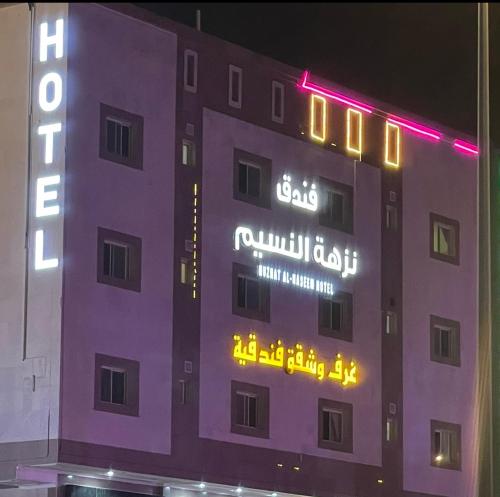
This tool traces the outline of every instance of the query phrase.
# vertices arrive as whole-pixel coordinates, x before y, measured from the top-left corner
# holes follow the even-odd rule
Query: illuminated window
[[[196,162],[195,151],[195,144],[191,141],[183,138],[182,143],[182,164],[189,166],[195,166]]]
[[[322,335],[349,341],[352,341],[352,294],[344,292],[338,291],[331,297],[319,296],[319,334]]]
[[[235,381],[231,381],[231,432],[243,435],[264,438],[269,438],[269,388],[262,386]]]
[[[430,212],[430,242],[431,240],[430,253],[431,257],[439,260],[457,265],[459,265],[459,222]]]
[[[233,198],[242,201],[250,203],[260,207],[269,208],[271,201],[271,160],[238,149],[234,149],[233,186]]]
[[[430,322],[431,344],[431,360],[438,362],[455,366],[460,366],[460,322],[433,315],[430,315]]]
[[[399,126],[389,122],[385,122],[385,138],[384,161],[385,165],[395,167],[399,167],[400,163],[400,130]]]
[[[133,416],[138,416],[139,412],[139,363],[138,361],[100,354],[95,354],[94,410],[104,411]]]
[[[122,288],[136,291],[140,291],[141,285],[141,239],[133,236],[102,228],[98,228],[98,270],[97,281],[106,284]]]
[[[354,109],[347,109],[346,119],[347,121],[346,126],[347,130],[346,137],[346,147],[348,151],[357,155],[361,155],[363,142],[362,135],[362,119],[363,117],[361,112]]]
[[[327,103],[326,99],[314,94],[310,94],[310,137],[314,140],[322,143],[326,140],[327,132]]]
[[[126,373],[124,370],[119,370],[103,366],[101,369],[101,401],[116,404],[125,404],[125,395]]]
[[[385,314],[385,334],[388,335],[395,335],[397,332],[398,326],[397,315],[395,312],[391,311],[386,311]]]
[[[193,93],[196,93],[197,89],[197,70],[198,54],[192,50],[186,49],[184,53],[184,89]]]
[[[229,99],[228,104],[232,107],[240,109],[242,105],[242,69],[233,65],[229,65]]]
[[[142,164],[143,120],[142,116],[131,113],[100,103],[100,132],[99,157],[117,163],[138,169],[142,169]]]
[[[181,258],[180,271],[180,280],[182,284],[186,284],[191,285],[193,281],[193,276],[194,272],[193,263],[192,259],[185,258]]]
[[[255,272],[255,268],[235,263],[233,263],[233,313],[241,316],[263,321],[269,321],[269,297],[270,293],[269,288],[269,283],[257,278]]]
[[[352,404],[325,399],[320,398],[318,402],[318,446],[322,448],[347,452],[352,452],[353,448],[352,420],[353,412]]]
[[[397,428],[396,419],[391,417],[387,417],[386,420],[386,442],[391,443],[389,442],[394,442],[397,438]]]
[[[325,179],[320,177],[320,193],[323,200],[320,206],[319,219],[319,224],[332,228],[349,233],[353,233],[353,190],[352,186]]]
[[[273,81],[272,84],[272,121],[282,124],[284,121],[284,86],[281,82]]]
[[[435,420],[431,420],[431,465],[436,467],[448,469],[460,470],[461,466],[461,426],[457,424],[443,422]]]
[[[393,231],[397,231],[398,227],[397,209],[396,206],[391,205],[387,204],[386,207],[386,229]]]

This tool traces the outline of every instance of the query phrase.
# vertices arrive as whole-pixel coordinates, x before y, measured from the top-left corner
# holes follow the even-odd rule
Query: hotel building
[[[6,4],[0,8],[0,473],[1,496],[125,497],[130,495],[281,497],[288,495],[323,497],[470,497],[474,493],[476,466],[477,269],[476,222],[477,153],[475,139],[359,94],[331,82],[127,4],[34,4]]]

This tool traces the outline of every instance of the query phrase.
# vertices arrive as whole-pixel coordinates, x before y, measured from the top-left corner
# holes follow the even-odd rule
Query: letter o
[[[62,100],[62,79],[60,75],[54,72],[45,74],[40,82],[39,87],[39,104],[41,109],[46,112],[50,112],[56,110],[60,104]],[[50,83],[54,83],[54,95],[52,100],[48,102],[47,93],[47,88]]]

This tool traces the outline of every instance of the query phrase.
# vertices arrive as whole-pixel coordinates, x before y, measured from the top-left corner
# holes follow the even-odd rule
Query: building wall
[[[14,470],[10,466],[22,461],[51,462],[55,457],[53,440],[57,437],[59,425],[59,387],[61,310],[60,301],[62,284],[60,267],[44,271],[35,270],[35,230],[43,228],[45,232],[45,254],[62,254],[62,215],[45,219],[36,217],[36,179],[47,174],[64,174],[64,137],[61,133],[55,138],[53,164],[44,164],[44,139],[37,134],[39,125],[60,120],[64,127],[66,63],[65,54],[56,61],[51,48],[46,62],[41,62],[39,56],[40,24],[47,21],[52,28],[56,19],[66,19],[66,3],[56,4],[36,4],[30,13],[27,5],[10,5],[0,9],[0,65],[3,69],[0,84],[0,234],[2,241],[0,251],[0,337],[2,344],[0,355],[1,372],[0,377],[0,462],[6,462],[0,470],[3,476],[12,476]],[[62,80],[62,101],[50,115],[39,107],[39,82],[48,71],[58,72]],[[58,192],[60,201],[63,197],[62,187]],[[32,112],[31,122],[29,118],[30,107]]]
[[[201,335],[200,437],[374,465],[381,465],[381,450],[380,319],[380,177],[378,169],[352,160],[320,148],[206,109],[204,113],[204,171],[202,187],[203,209]],[[324,236],[325,244],[334,243],[340,247],[354,247],[359,255],[359,273],[346,280],[332,276],[336,289],[353,292],[353,343],[318,335],[318,296],[298,289],[271,285],[271,314],[270,324],[232,315],[232,261],[251,266],[257,265],[250,251],[234,252],[233,232],[238,225],[273,231],[280,234],[308,232],[313,240],[316,233]],[[251,331],[255,331],[261,343],[267,345],[280,337],[289,347],[300,341],[306,347],[314,347],[322,357],[333,359],[338,351],[348,358],[354,358],[360,365],[360,384],[345,390],[331,382],[317,383],[314,379],[253,366],[240,367],[232,357],[233,333],[237,332],[245,336]],[[276,201],[275,186],[285,172],[290,173],[295,181],[320,176],[353,185],[355,190],[354,236],[319,226],[317,219],[309,213],[281,205]],[[263,439],[230,433],[230,401],[231,379],[270,387],[270,439]],[[233,151],[235,147],[272,160],[271,210],[233,199]],[[319,397],[352,403],[354,414],[354,450],[352,454],[318,448],[317,417]],[[311,264],[300,269],[329,279],[328,271]],[[269,262],[294,267],[289,263],[264,256],[263,263]]]
[[[173,235],[173,167],[175,120],[176,38],[174,34],[159,30],[96,5],[75,4],[70,7],[70,61],[69,68],[67,185],[64,290],[62,416],[61,439],[167,454],[170,450]],[[140,361],[139,417],[113,414],[94,410],[94,360],[96,352]],[[123,232],[142,238],[142,288],[140,293],[97,283],[97,227]],[[144,117],[143,170],[138,170],[99,158],[99,114],[100,102]]]
[[[477,279],[476,208],[477,161],[452,151],[448,145],[428,143],[405,135],[403,178],[404,197],[403,214],[403,288],[404,310],[403,320],[404,436],[404,489],[419,492],[455,496],[467,496],[473,493],[476,441],[474,429],[477,338]],[[430,465],[431,455],[430,419],[460,424],[462,428],[462,471],[439,469]],[[429,254],[429,212],[433,212],[460,221],[460,262],[458,266],[431,258]],[[430,314],[460,321],[460,344],[461,366],[457,367],[430,361]]]

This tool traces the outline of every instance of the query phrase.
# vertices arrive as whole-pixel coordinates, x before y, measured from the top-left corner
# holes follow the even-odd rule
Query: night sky
[[[221,38],[274,58],[298,68],[311,70],[314,75],[321,76],[359,92],[467,133],[476,134],[477,24],[477,3],[428,3],[424,4],[382,3],[168,3],[143,3],[138,5],[164,16],[194,27],[196,8],[202,12],[202,30]],[[500,68],[500,57],[495,57],[494,40],[500,36],[500,6],[490,4],[492,77]]]

